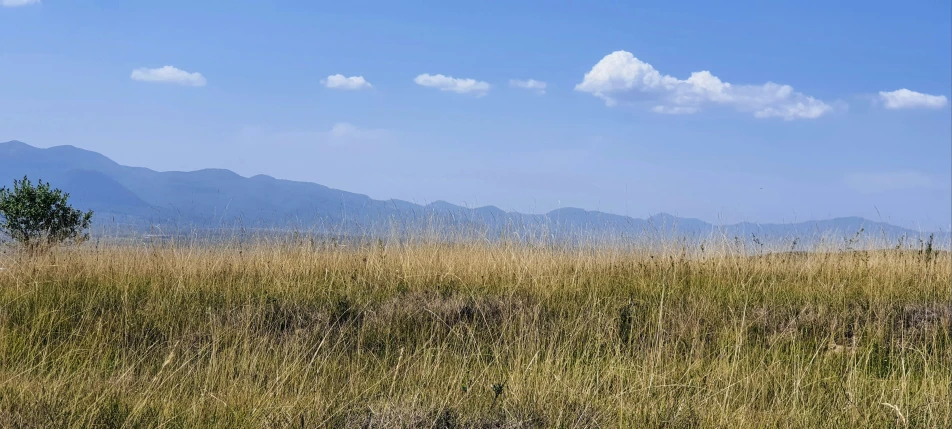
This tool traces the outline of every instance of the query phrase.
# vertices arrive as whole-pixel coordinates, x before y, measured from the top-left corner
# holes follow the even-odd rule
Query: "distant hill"
[[[563,208],[544,214],[524,214],[505,211],[493,206],[467,208],[439,201],[424,206],[400,200],[374,200],[367,196],[326,187],[318,184],[277,179],[269,176],[243,177],[229,170],[207,169],[189,172],[159,172],[147,168],[123,166],[98,153],[71,146],[60,146],[42,149],[17,141],[0,143],[0,184],[8,186],[13,180],[27,175],[32,179],[42,179],[71,193],[71,200],[76,206],[95,210],[98,223],[107,220],[142,230],[151,226],[186,228],[231,228],[238,224],[247,228],[294,228],[358,232],[385,228],[389,225],[423,224],[428,223],[484,228],[488,232],[525,229],[544,230],[557,235],[571,232],[652,233],[685,236],[704,236],[714,233],[729,237],[815,237],[823,235],[849,236],[861,230],[893,240],[901,236],[920,237],[919,232],[880,222],[854,217],[786,224],[766,224],[744,223],[716,226],[700,220],[661,214],[642,219],[574,208]],[[937,238],[944,242],[950,238],[947,232]]]

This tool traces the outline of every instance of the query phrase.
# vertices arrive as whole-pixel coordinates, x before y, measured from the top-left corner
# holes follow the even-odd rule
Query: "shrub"
[[[0,231],[9,236],[31,253],[48,249],[58,244],[69,244],[88,239],[87,230],[91,223],[92,211],[83,212],[70,206],[68,202],[69,194],[54,188],[40,179],[35,187],[25,175],[22,180],[15,180],[12,190],[5,187],[0,188]]]

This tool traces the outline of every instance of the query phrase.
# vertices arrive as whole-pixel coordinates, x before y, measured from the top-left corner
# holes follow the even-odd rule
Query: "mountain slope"
[[[296,221],[308,222],[319,218],[329,222],[341,222],[345,220],[366,221],[376,217],[383,218],[414,205],[400,201],[377,201],[363,195],[331,189],[317,184],[281,180],[262,175],[246,178],[227,170],[207,169],[190,172],[159,172],[144,168],[122,166],[97,153],[69,146],[40,149],[18,142],[0,143],[0,182],[8,183],[25,175],[46,180],[74,194],[77,202],[107,213],[128,212],[130,207],[146,221],[160,222],[175,218],[179,222],[208,225],[226,219],[239,217],[250,224],[271,225]],[[104,194],[114,193],[111,204]]]
[[[6,185],[25,175],[46,180],[70,192],[76,206],[94,209],[100,219],[112,217],[137,226],[169,224],[210,228],[235,225],[236,221],[247,227],[281,228],[291,226],[308,228],[315,225],[363,229],[375,225],[385,225],[394,219],[404,223],[437,219],[439,224],[477,226],[494,230],[535,228],[564,232],[616,232],[620,231],[703,236],[718,234],[727,237],[803,237],[834,233],[845,237],[862,229],[893,238],[903,235],[916,236],[918,232],[887,224],[855,217],[787,224],[764,224],[744,223],[716,226],[697,219],[681,218],[664,213],[643,219],[573,208],[563,208],[541,215],[508,212],[493,206],[466,208],[440,201],[423,206],[400,200],[381,201],[359,194],[333,189],[318,184],[283,180],[263,175],[246,178],[228,170],[208,169],[189,172],[160,172],[145,168],[123,166],[98,153],[70,146],[63,146],[41,149],[16,141],[0,143],[0,183]]]

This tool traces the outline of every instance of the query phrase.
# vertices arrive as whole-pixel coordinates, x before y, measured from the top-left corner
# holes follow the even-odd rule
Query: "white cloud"
[[[131,79],[139,81],[177,84],[179,85],[200,87],[205,86],[206,80],[199,72],[192,73],[167,65],[163,67],[150,69],[146,68],[134,69],[131,75]]]
[[[450,76],[445,76],[441,74],[434,75],[426,74],[421,74],[414,79],[414,82],[422,86],[440,89],[442,91],[448,91],[463,94],[473,94],[477,96],[481,96],[486,95],[491,86],[488,83],[471,79],[454,78]]]
[[[697,112],[699,108],[693,107],[676,106],[672,106],[656,105],[651,110],[657,113],[677,115],[682,114],[692,114]]]
[[[334,146],[342,146],[372,142],[378,142],[387,139],[389,134],[386,130],[370,129],[362,129],[349,123],[343,122],[335,124],[325,136],[327,144]]]
[[[576,86],[575,90],[602,98],[611,107],[622,101],[646,101],[657,103],[651,110],[659,113],[688,114],[697,112],[706,104],[731,106],[742,112],[751,112],[757,118],[779,117],[788,120],[803,118],[816,118],[834,110],[831,106],[819,100],[795,91],[789,86],[770,82],[760,85],[736,85],[722,81],[708,71],[693,72],[689,78],[683,80],[667,75],[663,75],[652,66],[640,60],[627,51],[616,51],[600,60],[584,77],[583,81]]]
[[[342,123],[337,123],[332,127],[330,132],[330,136],[335,137],[344,137],[348,135],[351,135],[359,131],[354,125],[344,122],[340,122]]]
[[[901,190],[914,189],[933,189],[942,188],[942,182],[932,177],[916,171],[898,171],[894,172],[866,173],[854,173],[846,175],[844,178],[846,184],[856,190],[863,192],[877,192]]]
[[[34,4],[40,4],[42,0],[0,0],[0,4],[4,7],[16,7],[29,5]]]
[[[944,96],[931,95],[912,91],[904,88],[895,91],[887,92],[883,91],[879,92],[880,99],[884,104],[887,109],[913,109],[917,108],[934,109],[938,109],[944,107],[947,103],[947,98]]]
[[[252,144],[270,144],[284,146],[316,146],[328,148],[342,148],[346,147],[361,148],[386,144],[392,140],[390,131],[381,129],[364,129],[346,122],[338,122],[327,131],[312,130],[269,131],[258,127],[244,127],[239,134],[239,138],[243,143]]]
[[[523,80],[511,79],[510,82],[510,86],[524,89],[535,90],[539,94],[545,94],[547,85],[546,82],[534,80],[534,79]]]
[[[356,90],[373,88],[371,84],[365,80],[363,76],[356,76],[346,77],[340,74],[334,74],[336,75],[331,75],[321,81],[327,88],[349,90]]]

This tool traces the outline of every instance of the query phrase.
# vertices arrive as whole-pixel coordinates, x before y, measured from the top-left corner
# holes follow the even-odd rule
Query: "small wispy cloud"
[[[435,75],[425,74],[420,74],[414,80],[415,83],[425,87],[436,88],[442,91],[454,92],[461,94],[472,94],[478,97],[486,95],[490,89],[490,85],[486,82],[471,79],[457,78],[440,74]]]
[[[657,113],[666,114],[676,115],[687,114],[691,114],[695,113],[699,110],[697,107],[675,106],[670,106],[659,105],[652,107],[652,111]]]
[[[879,99],[887,109],[938,109],[944,107],[947,103],[947,98],[942,95],[933,95],[921,93],[903,88],[898,90],[887,92],[883,91],[879,92]]]
[[[362,129],[350,123],[344,122],[340,122],[333,125],[331,129],[325,136],[327,144],[334,146],[342,146],[358,144],[370,142],[377,142],[388,139],[389,134],[386,130],[372,129]]]
[[[942,187],[942,181],[917,171],[896,171],[892,172],[864,173],[852,173],[844,176],[844,181],[847,185],[855,190],[869,193],[902,190],[919,189],[936,189]]]
[[[167,65],[160,68],[141,68],[133,70],[130,77],[134,80],[138,81],[156,83],[166,83],[186,86],[201,87],[206,85],[206,80],[201,73],[184,71],[172,66]]]
[[[35,4],[40,4],[42,0],[0,0],[0,4],[4,7],[17,7],[30,5]]]
[[[340,74],[334,74],[336,75],[331,75],[321,81],[327,88],[347,90],[356,90],[372,88],[372,85],[362,76],[356,76],[346,77]]]
[[[545,94],[547,85],[546,82],[536,80],[532,79],[524,80],[513,79],[509,81],[511,87],[521,88],[524,89],[533,90],[539,94]]]
[[[693,72],[686,80],[662,74],[651,65],[640,60],[628,51],[617,51],[603,57],[584,77],[581,83],[576,85],[575,90],[602,98],[608,106],[614,106],[620,101],[648,101],[656,104],[651,110],[658,113],[675,114],[689,114],[699,112],[704,105],[719,105],[730,106],[739,111],[752,113],[757,118],[779,117],[788,120],[817,118],[833,111],[833,107],[821,101],[793,90],[791,86],[770,82],[760,85],[735,85],[721,80],[708,71]]]
[[[318,146],[328,148],[343,148],[347,147],[364,148],[368,145],[374,145],[385,144],[392,140],[390,131],[382,129],[371,129],[361,128],[348,122],[337,122],[328,130],[312,130],[268,131],[259,127],[244,127],[239,134],[239,139],[243,142],[251,144],[270,144],[284,146]]]

